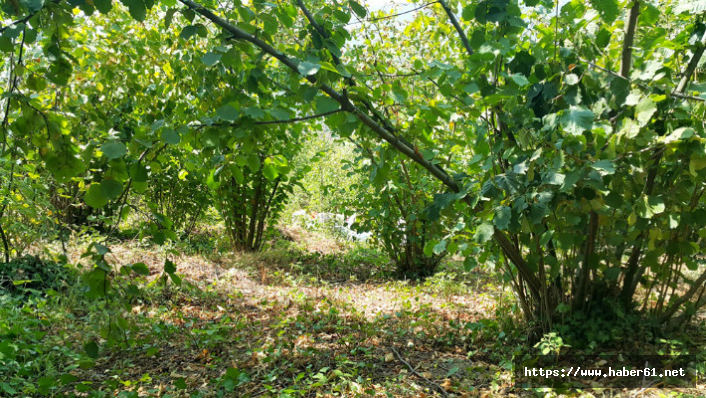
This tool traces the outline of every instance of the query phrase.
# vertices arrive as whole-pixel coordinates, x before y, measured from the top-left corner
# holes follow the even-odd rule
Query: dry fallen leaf
[[[390,362],[394,361],[394,355],[391,353],[389,353],[385,355],[384,361],[386,362]]]
[[[440,385],[444,390],[448,392],[452,390],[452,387],[450,379],[445,379]]]

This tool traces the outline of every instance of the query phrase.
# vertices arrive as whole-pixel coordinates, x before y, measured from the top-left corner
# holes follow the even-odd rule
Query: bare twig
[[[440,392],[444,397],[448,397],[448,394],[445,389],[438,384],[430,380],[418,372],[411,366],[409,362],[405,361],[400,354],[395,348],[394,346],[391,346],[392,351],[395,353],[400,362],[406,365],[411,372],[421,378]]]
[[[389,15],[382,17],[374,18],[366,20],[360,20],[355,22],[351,22],[343,26],[348,26],[365,23],[366,22],[372,22],[389,19],[399,16],[414,12],[419,10],[430,6],[439,2],[438,0],[436,1],[430,2],[422,5],[413,9],[398,13]]]

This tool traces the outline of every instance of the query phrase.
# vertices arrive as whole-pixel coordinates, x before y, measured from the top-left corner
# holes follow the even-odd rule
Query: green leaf
[[[599,32],[596,34],[596,38],[595,42],[598,47],[600,48],[604,48],[610,43],[611,33],[610,31],[604,28],[601,28]]]
[[[640,126],[644,126],[649,123],[653,115],[657,109],[655,102],[649,97],[645,97],[636,105],[635,110],[635,116]]]
[[[566,175],[557,172],[553,170],[548,170],[547,172],[543,174],[542,178],[542,182],[546,184],[553,185],[563,185],[565,180]]]
[[[581,178],[582,176],[582,169],[576,169],[569,172],[564,179],[564,181],[560,189],[561,192],[566,192],[570,191]]]
[[[328,97],[324,96],[321,96],[316,99],[316,108],[317,112],[321,113],[325,113],[329,112],[334,111],[340,108],[340,106],[338,102]]]
[[[197,27],[193,25],[186,25],[182,30],[179,36],[181,38],[185,40],[188,40],[197,33]]]
[[[245,182],[245,178],[243,172],[240,167],[236,164],[231,164],[230,167],[231,173],[235,179],[238,184],[242,184]],[[243,157],[243,159],[245,162],[241,167],[246,165],[247,163],[247,159]]]
[[[322,65],[306,62],[301,62],[298,66],[297,68],[300,73],[305,76],[308,76],[316,74],[320,69]]]
[[[480,89],[477,83],[473,82],[469,83],[464,86],[464,90],[467,94],[471,95],[481,90]]]
[[[590,0],[592,7],[597,11],[598,11],[602,18],[606,23],[611,24],[616,20],[620,13],[620,9],[619,5],[618,0]]]
[[[85,203],[91,207],[96,208],[100,208],[104,206],[108,203],[108,199],[106,195],[102,188],[101,190],[100,184],[95,183],[90,185],[87,191],[84,196]]]
[[[473,20],[474,19],[475,11],[476,4],[472,3],[470,3],[464,7],[462,11],[462,19],[469,22]]]
[[[480,243],[484,243],[490,240],[494,233],[494,228],[492,224],[488,223],[484,223],[479,225],[474,235],[474,240]]]
[[[274,181],[277,177],[278,173],[277,168],[272,162],[268,162],[269,159],[267,159],[263,168],[263,173],[265,177],[271,181]]]
[[[548,230],[544,232],[540,238],[539,244],[542,246],[546,246],[553,236],[555,231],[553,230]]]
[[[93,0],[94,5],[99,12],[103,14],[106,14],[110,12],[112,8],[112,0]]]
[[[136,263],[131,266],[132,271],[140,275],[146,276],[150,275],[150,271],[146,264],[144,263]]]
[[[126,146],[121,142],[117,141],[114,141],[103,144],[101,147],[101,150],[106,157],[110,160],[122,157],[126,154]]]
[[[367,10],[361,5],[355,1],[353,0],[349,0],[349,5],[354,12],[361,18],[365,18],[367,15]]]
[[[100,184],[100,188],[104,194],[108,199],[108,200],[112,200],[118,198],[122,194],[123,190],[123,185],[119,181],[112,179],[105,179]]]
[[[514,74],[509,77],[519,86],[522,87],[526,86],[530,84],[529,80],[523,75],[521,74]]]
[[[176,270],[176,266],[171,260],[167,259],[165,261],[164,268],[164,272],[169,273],[175,273],[177,269]]]
[[[99,355],[99,348],[96,342],[92,340],[84,345],[84,350],[87,355],[88,356],[93,359],[97,359]]]
[[[532,203],[530,206],[530,219],[533,224],[537,224],[541,222],[545,216],[546,216],[551,212],[548,206],[544,203]]]
[[[201,60],[205,65],[210,67],[213,66],[221,60],[222,54],[218,53],[211,52],[207,52],[206,54],[201,57]]]
[[[603,197],[606,204],[611,207],[615,209],[618,209],[623,205],[624,201],[622,197],[623,196],[618,193],[613,191]]]
[[[447,207],[452,203],[457,200],[461,199],[466,196],[467,192],[464,190],[458,193],[454,193],[434,194],[434,199],[433,203],[424,209],[424,213],[429,220],[433,222],[438,220],[440,216],[440,212]]]
[[[341,23],[346,24],[350,21],[351,17],[349,13],[339,10],[335,10],[333,13],[334,17],[340,21]]]
[[[675,130],[669,135],[663,138],[664,142],[667,143],[676,141],[687,140],[695,136],[696,134],[695,130],[689,127],[682,127]]]
[[[391,98],[396,102],[394,103],[404,104],[407,99],[407,93],[403,90],[400,88],[396,88],[398,89],[393,89],[390,93]]]
[[[594,118],[594,114],[588,109],[582,106],[572,106],[567,110],[563,110],[559,120],[565,131],[573,135],[580,135],[583,131],[590,130],[592,126]]]
[[[235,156],[235,161],[236,163],[239,167],[243,167],[247,165],[248,163],[248,161],[246,157],[240,154],[239,154]]]
[[[145,2],[142,0],[120,0],[128,9],[130,14],[136,21],[141,22],[145,22],[147,8]]]
[[[511,208],[507,206],[500,206],[495,208],[494,213],[493,224],[500,230],[507,230],[511,220],[512,214]]]
[[[178,132],[170,128],[164,128],[161,134],[161,137],[164,142],[168,144],[176,145],[180,143],[181,139],[181,138]]]
[[[11,395],[9,396],[13,396],[18,393],[17,392],[9,383],[5,382],[0,382],[0,387],[2,387],[2,390],[9,394]]]
[[[69,373],[65,373],[67,374],[62,374],[59,379],[60,383],[63,384],[67,384],[72,383],[78,380],[78,377]]]
[[[240,116],[239,110],[232,106],[228,104],[222,106],[216,110],[217,115],[223,120],[233,122],[237,120]]]
[[[477,260],[473,257],[468,256],[464,260],[464,269],[466,272],[470,272],[472,270],[478,265]]]
[[[165,29],[169,29],[173,21],[174,15],[179,10],[175,8],[171,8],[166,11],[164,19],[164,25]]]
[[[603,175],[613,174],[615,171],[615,166],[611,160],[600,160],[596,162],[591,165],[592,168],[597,170]]]
[[[20,0],[20,3],[27,7],[31,12],[35,13],[39,11],[43,8],[44,4],[44,0]]]
[[[247,107],[243,109],[243,112],[248,116],[255,119],[260,119],[264,117],[265,116],[265,112],[261,109],[257,107]]]
[[[187,387],[187,385],[184,378],[182,376],[174,381],[174,385],[177,389],[182,390],[186,389]]]
[[[134,182],[146,182],[148,178],[148,171],[146,167],[141,163],[136,163],[131,166],[130,171],[130,175]]]
[[[256,172],[260,169],[261,165],[260,157],[254,154],[251,154],[248,158],[248,166],[251,170],[252,172]]]
[[[440,242],[433,246],[433,253],[437,255],[438,255],[446,251],[447,241],[445,240],[441,240]]]
[[[180,286],[182,282],[182,281],[181,277],[174,273],[170,273],[168,274],[170,278],[175,285]]]
[[[73,65],[68,61],[62,57],[63,58],[58,58],[52,63],[46,76],[50,81],[58,85],[63,86],[67,85],[73,69]]]
[[[655,215],[664,212],[665,208],[665,204],[661,198],[654,196],[649,196],[643,195],[638,201],[636,208],[637,215],[643,218],[650,219]]]

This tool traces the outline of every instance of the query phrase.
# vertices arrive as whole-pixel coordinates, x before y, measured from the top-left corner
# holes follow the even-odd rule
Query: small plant
[[[534,348],[538,348],[541,355],[549,355],[553,353],[558,357],[563,347],[570,348],[571,346],[564,343],[563,339],[554,332],[550,332],[552,333],[545,334],[539,342],[535,344]]]

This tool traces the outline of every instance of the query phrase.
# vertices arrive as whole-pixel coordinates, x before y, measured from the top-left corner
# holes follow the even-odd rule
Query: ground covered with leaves
[[[45,265],[50,277],[40,281],[33,262],[24,261],[27,277],[23,280],[14,275],[12,284],[5,283],[0,301],[0,396],[177,397],[389,397],[554,396],[558,391],[513,388],[512,357],[532,346],[507,287],[482,270],[464,272],[449,260],[438,275],[421,282],[395,280],[383,256],[373,248],[355,247],[323,252],[288,244],[256,255],[205,256],[124,242],[113,244],[106,258],[113,264],[141,263],[147,267],[138,274],[113,279],[113,288],[135,286],[139,292],[128,300],[116,294],[102,299],[86,299],[78,280],[82,270]],[[705,390],[701,383],[696,389],[680,390],[655,389],[572,392],[568,395],[698,396]],[[659,340],[654,349],[696,351],[702,346],[697,329],[683,342]],[[182,282],[179,286],[162,276],[165,255],[175,263]],[[79,244],[67,257],[69,264],[81,263]]]

